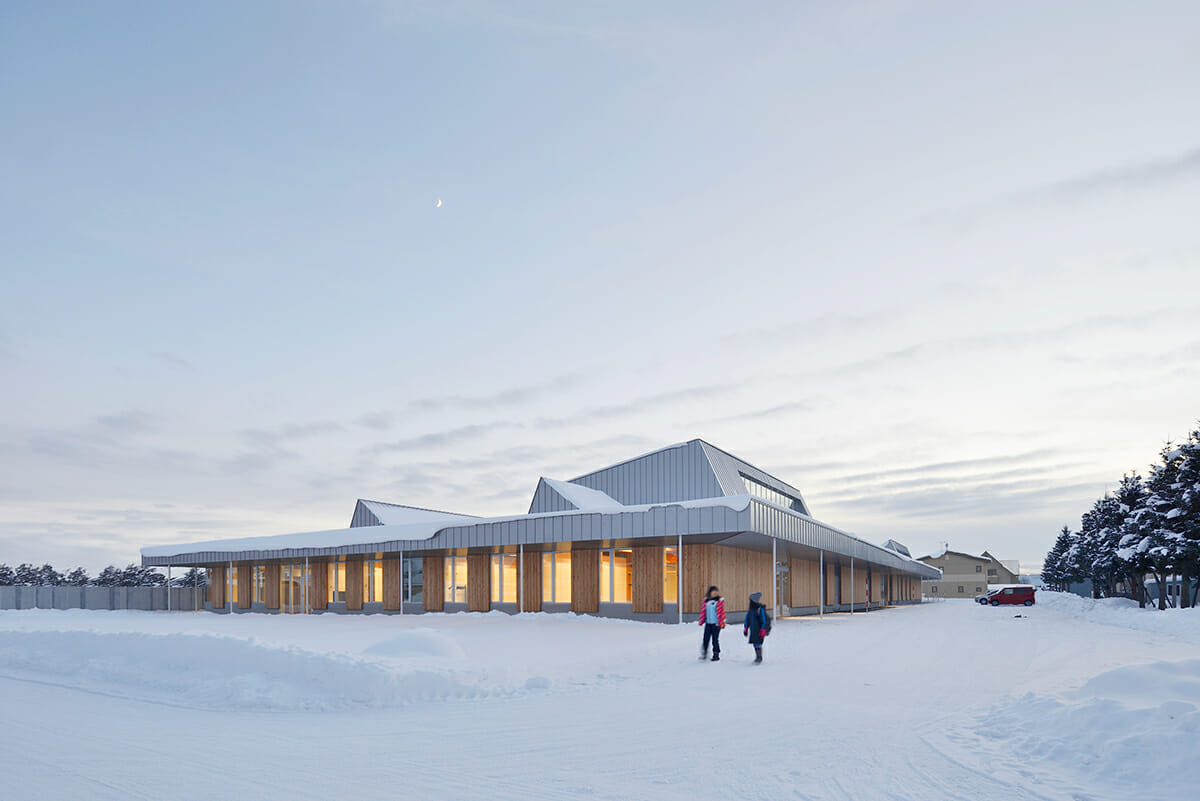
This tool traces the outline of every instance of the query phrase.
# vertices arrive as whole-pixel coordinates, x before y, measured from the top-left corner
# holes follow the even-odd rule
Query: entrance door
[[[790,565],[785,561],[779,561],[776,565],[775,602],[779,615],[790,615]]]

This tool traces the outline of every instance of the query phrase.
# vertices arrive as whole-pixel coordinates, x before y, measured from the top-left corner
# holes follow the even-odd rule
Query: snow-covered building
[[[564,611],[670,622],[697,611],[707,586],[719,586],[731,612],[746,608],[750,592],[763,592],[763,600],[782,614],[813,614],[921,602],[920,580],[940,578],[940,571],[908,556],[907,549],[876,545],[813,518],[799,489],[698,438],[671,446],[565,481],[540,478],[526,514],[487,518],[359,499],[347,529],[142,548],[143,566],[208,568],[210,577],[208,608],[219,610],[307,612]]]

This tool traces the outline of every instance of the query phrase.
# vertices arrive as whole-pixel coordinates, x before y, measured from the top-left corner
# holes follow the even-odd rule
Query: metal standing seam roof
[[[241,540],[231,540],[143,549],[143,565],[187,565],[382,553],[408,553],[477,548],[497,548],[558,543],[592,543],[608,540],[630,540],[685,536],[758,534],[837,556],[852,558],[930,578],[939,578],[939,570],[802,514],[748,495],[667,504],[545,513],[465,522],[447,521],[423,525],[378,526]]]
[[[505,547],[577,542],[583,544],[603,541],[690,536],[731,537],[747,532],[932,578],[940,577],[942,571],[894,550],[874,544],[811,517],[798,489],[702,440],[695,439],[635,457],[565,482],[540,478],[529,514],[487,518],[359,499],[349,529],[149,547],[141,549],[143,565],[185,565],[346,555]],[[742,474],[800,501],[804,512],[784,507],[749,494]]]

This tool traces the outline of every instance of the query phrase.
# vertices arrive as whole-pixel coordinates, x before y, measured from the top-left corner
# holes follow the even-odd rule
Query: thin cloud
[[[166,351],[155,351],[148,354],[149,357],[163,364],[174,368],[190,370],[194,369],[194,365],[187,360],[173,353]]]
[[[1033,200],[1070,200],[1115,191],[1140,190],[1200,177],[1200,147],[1171,157],[1099,170],[1063,181],[1047,184],[1011,198],[1012,203],[1023,203]]]
[[[700,427],[719,423],[734,422],[747,422],[772,418],[803,412],[812,412],[815,407],[810,400],[790,402],[769,407],[706,420],[693,423],[689,427]]]

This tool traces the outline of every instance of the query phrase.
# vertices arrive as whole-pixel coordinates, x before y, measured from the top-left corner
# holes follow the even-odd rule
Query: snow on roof
[[[444,518],[400,525],[366,526],[332,530],[143,547],[139,550],[143,557],[158,558],[206,552],[258,551],[312,548],[336,548],[397,541],[429,540],[443,529],[458,525],[480,525],[531,518],[573,515],[585,512],[589,514],[610,514],[646,512],[653,508],[676,506],[684,508],[698,508],[722,506],[741,512],[749,506],[751,498],[748,494],[739,496],[726,496],[668,503],[610,507],[490,518],[477,518],[444,513]]]
[[[469,520],[479,520],[476,516],[461,514],[368,500],[361,500],[361,503],[375,515],[383,525],[403,525],[462,519]]]
[[[569,482],[544,477],[540,479],[580,510],[595,510],[623,508],[621,504],[610,496],[603,492]]]

